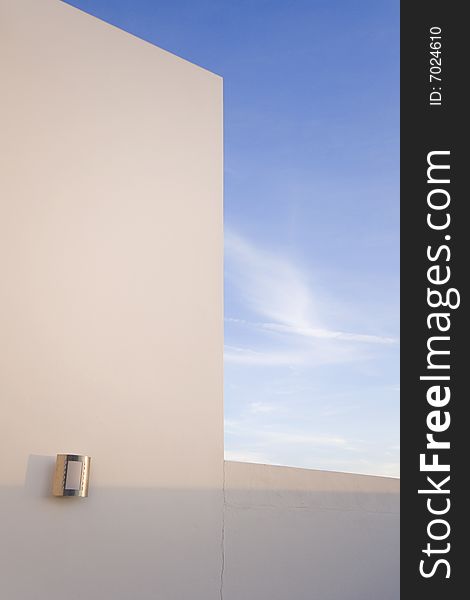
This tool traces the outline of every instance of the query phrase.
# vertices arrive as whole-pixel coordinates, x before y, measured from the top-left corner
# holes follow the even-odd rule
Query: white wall
[[[10,600],[75,599],[217,599],[220,589],[223,452],[222,345],[222,79],[56,0],[0,0],[0,65],[2,96],[0,110],[0,597]],[[89,499],[58,499],[50,497],[51,475],[56,452],[81,452],[92,456]]]
[[[225,463],[226,492],[225,533],[224,600],[399,600],[399,480],[387,478],[230,462]]]

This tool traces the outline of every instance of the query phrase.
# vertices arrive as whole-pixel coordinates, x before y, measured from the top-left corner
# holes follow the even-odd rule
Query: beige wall
[[[0,597],[10,600],[75,599],[219,599],[221,552],[223,436],[222,363],[222,81],[217,76],[55,0],[0,0],[0,67],[2,92],[0,114],[0,507]],[[93,457],[89,499],[55,499],[49,496],[54,455],[60,452],[88,453]]]
[[[230,462],[225,463],[226,492],[225,535],[224,600],[399,600],[399,480],[387,478]]]

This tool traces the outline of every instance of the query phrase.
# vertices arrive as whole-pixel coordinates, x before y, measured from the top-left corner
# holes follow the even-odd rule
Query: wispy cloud
[[[257,434],[260,439],[274,442],[278,444],[297,445],[317,447],[345,447],[351,444],[344,438],[340,436],[322,435],[310,435],[293,432],[271,431],[258,431]]]
[[[276,411],[276,407],[274,405],[263,402],[253,402],[249,404],[249,411],[254,414],[262,413],[266,414],[267,413],[271,413]]]
[[[226,318],[225,363],[230,366],[226,373],[244,383],[242,392],[231,392],[230,411],[234,418],[225,423],[226,459],[254,462],[397,475],[396,452],[384,453],[381,440],[374,451],[363,439],[362,424],[357,425],[357,414],[365,407],[364,398],[371,395],[370,370],[376,379],[377,357],[389,356],[390,349],[398,343],[393,336],[376,333],[371,323],[365,321],[363,309],[350,298],[345,311],[342,302],[317,285],[313,276],[285,254],[268,251],[229,231],[226,236],[226,281],[230,298],[230,313]],[[346,326],[350,323],[365,322],[365,330]],[[269,379],[258,369],[269,368]],[[338,313],[331,311],[331,306],[338,307]],[[352,375],[350,385],[346,380]]]
[[[271,349],[255,348],[226,347],[225,358],[227,362],[250,365],[278,365],[323,364],[361,358],[361,353],[357,351],[355,345],[368,345],[373,344],[388,345],[396,343],[396,339],[392,337],[345,331],[327,326],[322,321],[319,301],[305,272],[286,257],[281,255],[268,252],[253,245],[239,235],[229,231],[226,235],[226,269],[228,282],[237,289],[241,301],[250,311],[269,322],[252,322],[236,317],[229,317],[225,320],[231,324],[251,327],[261,332],[279,334],[289,339],[281,351]]]
[[[297,267],[284,257],[267,252],[249,243],[239,235],[229,231],[225,235],[226,272],[230,280],[240,291],[244,301],[252,311],[280,324],[299,327],[306,327],[311,324],[315,310],[311,292],[305,280],[305,276]]]
[[[305,364],[306,358],[304,354],[297,352],[262,350],[254,350],[250,348],[243,348],[232,346],[225,346],[224,353],[224,359],[226,363],[257,366],[292,366]]]
[[[296,467],[344,471],[395,477],[399,476],[398,451],[389,453],[378,447],[371,453],[371,443],[357,437],[351,438],[345,435],[318,431],[312,432],[279,426],[271,426],[260,420],[253,420],[261,415],[246,413],[244,418],[225,419],[225,434],[229,445],[225,453],[226,460],[273,464],[288,464]]]
[[[265,323],[261,325],[266,329],[283,333],[292,334],[315,339],[323,339],[375,344],[391,344],[396,343],[396,339],[392,337],[388,337],[364,334],[350,333],[319,328],[305,327],[295,327],[272,323]]]
[[[311,446],[312,448],[325,447],[334,447],[339,448],[352,447],[352,444],[342,436],[335,435],[313,434],[307,434],[294,431],[285,431],[278,429],[276,430],[250,427],[246,422],[232,421],[225,421],[225,431],[227,434],[238,435],[251,438],[258,443],[270,445],[275,444],[276,446],[283,445],[291,445]]]

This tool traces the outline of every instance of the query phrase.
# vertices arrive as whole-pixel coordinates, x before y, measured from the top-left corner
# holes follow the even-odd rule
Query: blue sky
[[[226,455],[228,459],[397,476],[399,457],[399,1],[279,0],[184,0],[74,0],[71,4],[225,77],[225,220],[226,242],[225,291],[225,421]]]

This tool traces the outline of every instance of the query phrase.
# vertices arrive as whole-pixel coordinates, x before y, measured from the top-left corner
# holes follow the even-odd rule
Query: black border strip
[[[463,188],[463,182],[468,170],[465,164],[467,152],[464,143],[467,128],[463,87],[468,71],[464,65],[464,48],[470,33],[463,14],[464,3],[425,1],[401,3],[401,484],[401,600],[461,598],[466,592],[463,539],[466,472],[464,466],[469,450],[464,441],[470,437],[464,410],[468,401],[464,383],[467,335],[465,318],[467,257],[470,253],[466,242],[470,235],[464,215],[470,202]],[[460,307],[429,306],[427,287],[445,294],[452,287],[460,295]],[[420,469],[420,454],[426,454],[425,462],[432,462],[435,453],[439,462],[450,467],[449,471],[424,471]],[[427,433],[434,433],[434,439],[450,443],[450,449],[427,449]],[[429,62],[437,45],[431,39],[431,29],[435,34],[441,29],[440,61]],[[449,206],[439,211],[428,206],[428,195],[432,189],[439,190],[431,195],[431,204],[446,203],[447,193],[450,198]],[[429,182],[427,176],[428,158],[435,163],[448,164],[451,169],[431,169]],[[438,321],[442,327],[450,325],[448,331],[439,331],[436,316],[427,321],[429,315],[436,312],[447,313]],[[444,224],[449,213],[450,223],[445,229],[433,229],[427,222],[429,212],[432,224]],[[449,376],[450,380],[420,380],[420,376]],[[429,355],[428,342],[432,349],[449,350],[449,354]],[[439,402],[447,385],[451,394],[449,402]],[[438,491],[435,486],[450,493],[418,493],[418,489]],[[429,427],[444,427],[450,417],[450,426],[441,432],[434,432]],[[429,278],[442,280],[451,272],[447,283],[430,283]],[[440,386],[430,398],[427,391],[433,386]],[[434,336],[449,336],[448,340],[443,339],[429,340]],[[456,304],[457,293],[451,293],[451,303]],[[438,295],[434,294],[430,301],[438,304]],[[429,510],[442,511],[446,513],[432,515]],[[436,151],[448,151],[448,154],[428,154]],[[430,81],[431,73],[441,78]],[[429,533],[442,539],[433,541]],[[431,368],[436,365],[450,368]],[[437,265],[439,269],[427,270]]]

